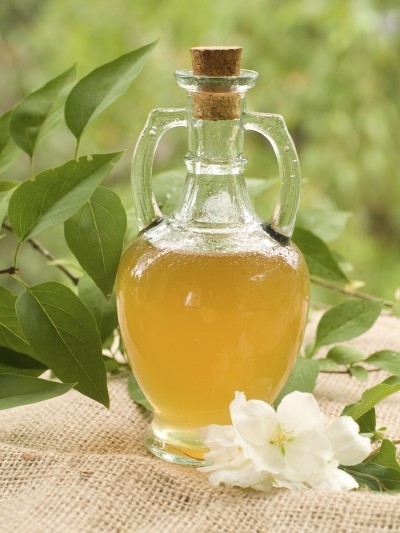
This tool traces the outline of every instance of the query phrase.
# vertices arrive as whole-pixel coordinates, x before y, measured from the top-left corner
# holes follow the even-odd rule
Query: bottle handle
[[[132,166],[132,188],[138,225],[141,230],[163,216],[158,206],[152,190],[152,170],[154,155],[161,137],[170,129],[177,127],[187,127],[187,110],[183,108],[181,109],[155,109],[150,113],[147,121],[138,141],[134,152]]]
[[[270,141],[278,161],[279,171],[281,183],[280,190],[280,198],[274,212],[271,220],[265,225],[265,229],[278,241],[285,243],[289,241],[293,233],[300,195],[301,181],[301,176],[298,158],[295,146],[282,116],[274,114],[255,113],[244,111],[243,117],[245,130],[252,130],[260,133]]]

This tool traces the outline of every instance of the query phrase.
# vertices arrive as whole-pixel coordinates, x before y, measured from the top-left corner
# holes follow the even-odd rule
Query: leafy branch
[[[395,303],[389,300],[387,300],[364,293],[359,292],[352,289],[344,286],[340,286],[336,284],[319,278],[315,276],[310,276],[311,282],[319,286],[350,297],[361,299],[367,301],[378,302],[382,302],[384,306],[392,310],[395,304]]]
[[[30,95],[0,118],[0,172],[4,172],[16,159],[21,149],[30,157],[29,178],[21,183],[0,180],[0,225],[14,234],[17,240],[12,266],[0,270],[0,274],[8,274],[21,283],[23,291],[18,297],[0,285],[0,410],[52,398],[73,388],[108,408],[109,401],[102,348],[117,324],[115,300],[111,296],[126,229],[126,214],[118,195],[99,186],[123,153],[97,154],[72,159],[58,167],[45,170],[34,176],[34,156],[39,145],[64,119],[79,144],[83,132],[92,120],[124,93],[141,70],[155,45],[151,43],[96,69],[73,87],[75,76],[75,66],[58,76]],[[16,273],[20,271],[17,262],[20,248],[24,241],[54,265],[78,288],[78,295],[62,283],[46,282],[31,287]],[[57,224],[64,224],[68,245],[87,274],[79,279],[34,237]],[[47,369],[51,370],[62,383],[40,379],[40,375]],[[6,215],[9,222],[3,222]]]
[[[53,262],[57,260],[39,241],[28,237],[27,241],[30,246],[44,256],[47,260]],[[70,272],[65,265],[59,263],[55,263],[56,268],[57,268],[67,276],[74,285],[78,285],[79,279]],[[7,269],[0,271],[0,274],[4,273],[13,274],[19,270],[17,267],[12,266]],[[12,231],[11,227],[7,222],[3,222],[2,226],[7,230]]]

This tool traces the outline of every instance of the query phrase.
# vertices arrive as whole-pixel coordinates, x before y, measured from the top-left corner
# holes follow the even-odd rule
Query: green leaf
[[[355,403],[347,405],[343,410],[342,415],[347,415],[352,417],[356,421],[371,409],[378,403],[387,397],[396,392],[400,391],[400,376],[391,376],[381,383],[364,391],[360,399]]]
[[[357,300],[351,300],[343,303],[330,309],[323,315],[318,325],[316,339],[316,346],[319,347],[333,343],[346,341],[360,335],[366,331],[374,324],[382,309],[383,305],[381,302],[374,302]]]
[[[47,366],[32,358],[27,355],[19,353],[2,346],[0,346],[0,374],[8,373],[38,376],[44,372],[47,368]]]
[[[0,286],[0,345],[9,348],[9,349],[36,357],[33,350],[27,341],[18,321],[15,306],[17,296],[12,293],[4,287]]]
[[[164,214],[171,214],[183,190],[186,177],[179,168],[177,170],[172,170],[156,174],[153,178],[153,190],[157,203]]]
[[[57,168],[45,170],[32,179],[25,181],[16,189],[11,197],[9,205],[9,219],[14,232],[20,242],[56,225],[63,222],[69,218],[86,203],[95,189],[111,169],[113,164],[118,160],[122,152],[118,153],[104,154],[82,157],[78,160],[72,160]]]
[[[357,419],[357,425],[358,423],[360,429],[360,433],[365,433],[372,434],[375,432],[376,428],[376,416],[375,409],[374,407],[372,408]]]
[[[338,345],[340,346],[335,346],[329,350],[326,357],[334,361],[339,364],[343,365],[350,364],[361,361],[365,358],[364,354],[359,350],[351,346],[346,346]]]
[[[111,295],[122,250],[127,224],[127,217],[119,196],[108,188],[98,187],[84,206],[65,222],[64,229],[66,242],[80,264],[103,292],[107,298]]]
[[[138,384],[133,374],[131,374],[128,379],[128,389],[130,397],[138,404],[145,408],[145,409],[152,412],[152,408],[146,397],[145,397]]]
[[[11,109],[0,117],[0,155],[9,141],[10,137],[10,124],[12,116],[14,109]]]
[[[371,364],[381,369],[396,375],[400,375],[400,352],[389,350],[382,350],[373,354],[366,359],[365,363]]]
[[[304,349],[304,356],[307,358],[312,358],[314,354],[315,348],[315,342],[313,341],[307,343]]]
[[[153,176],[153,191],[158,204],[163,213],[168,215],[173,211],[183,191],[186,178],[186,175],[179,169],[159,173]],[[279,178],[273,179],[249,178],[245,178],[246,186],[251,198],[256,198],[272,186],[279,182]]]
[[[354,377],[357,379],[362,380],[366,380],[368,377],[368,371],[363,367],[359,365],[353,365],[349,367],[349,371],[352,377]]]
[[[12,194],[18,183],[9,181],[0,181],[0,229],[1,227],[5,216],[6,216],[8,209],[9,200]]]
[[[74,387],[74,383],[59,383],[45,380],[34,377],[15,374],[0,374],[0,410],[7,409],[20,406],[39,402],[53,398],[64,394]]]
[[[108,373],[116,374],[116,373],[120,372],[121,368],[121,365],[116,360],[111,357],[105,356],[103,356],[103,360],[105,365],[106,371]]]
[[[384,439],[382,442],[378,452],[371,455],[365,462],[369,464],[376,464],[380,465],[384,467],[391,468],[400,472],[400,465],[397,459],[397,450],[395,444],[388,439]]]
[[[302,358],[304,357],[298,357],[292,370],[283,388],[274,403],[275,408],[279,404],[283,397],[294,391],[307,392],[313,392],[319,372],[319,365],[317,360]]]
[[[10,139],[4,148],[0,153],[0,174],[7,170],[18,158],[21,154],[20,150],[11,139]]]
[[[396,302],[393,304],[392,311],[393,315],[399,318],[400,318],[400,302]]]
[[[135,50],[99,67],[78,82],[72,90],[67,99],[65,107],[65,118],[67,125],[78,141],[87,125],[92,121],[106,108],[125,92],[142,69],[156,43],[154,42]]]
[[[63,106],[65,98],[76,77],[76,67],[74,66],[50,81],[36,91],[27,96],[14,110],[10,124],[10,133],[16,144],[31,157],[32,157],[39,142],[45,138],[62,121],[63,115]]]
[[[316,359],[319,365],[319,371],[334,371],[339,369],[340,365],[334,361],[330,359],[326,358],[321,358],[323,359]]]
[[[106,374],[102,355],[101,340],[95,319],[91,313],[74,293],[64,285],[53,282],[47,282],[28,288],[17,300],[16,307],[19,320],[26,337],[34,348],[40,360],[45,364],[64,382],[77,382],[75,388],[82,393],[108,407],[109,401],[106,379]]]
[[[247,177],[249,178],[245,178],[246,187],[251,198],[255,199],[267,190],[276,185],[280,183],[280,179],[279,177],[267,179],[261,178]]]
[[[310,274],[322,278],[342,282],[347,282],[348,280],[346,276],[341,269],[326,244],[318,237],[307,229],[296,227],[292,238],[294,242],[301,250],[306,260]]]
[[[53,267],[61,266],[66,267],[72,275],[79,279],[85,274],[84,270],[80,266],[73,258],[58,258],[51,260],[47,261],[47,266],[55,266]]]
[[[21,153],[19,149],[12,140],[10,136],[10,125],[12,114],[14,110],[12,109],[0,117],[0,173],[4,172],[8,168],[10,167]]]
[[[362,463],[354,466],[340,466],[340,468],[355,478],[356,481],[362,486],[366,486],[371,490],[377,492],[390,492],[395,493],[400,492],[400,471],[382,466],[380,464],[366,463]]]
[[[335,250],[330,250],[335,260],[343,272],[347,275],[353,272],[354,271],[354,267],[351,262],[347,259],[341,254]]]
[[[78,282],[79,297],[90,311],[91,311],[96,320],[101,337],[103,343],[109,338],[113,331],[118,325],[117,311],[116,306],[116,301],[115,297],[107,299],[89,276],[83,276]]]
[[[134,207],[131,207],[126,210],[127,220],[127,230],[125,234],[124,242],[124,246],[126,246],[132,242],[137,236],[139,232],[139,228],[137,222],[136,212]]]
[[[324,241],[330,242],[337,239],[341,234],[348,220],[352,217],[351,213],[342,211],[319,208],[304,208],[299,210],[296,220],[298,225],[299,226],[312,232]]]

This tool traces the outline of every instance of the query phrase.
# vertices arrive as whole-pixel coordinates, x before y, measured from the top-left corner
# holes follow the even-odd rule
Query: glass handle
[[[274,212],[271,220],[266,226],[267,231],[278,240],[285,242],[291,238],[294,228],[299,202],[301,183],[301,177],[299,161],[295,146],[282,116],[273,114],[255,113],[244,111],[244,128],[247,130],[252,130],[260,133],[269,140],[273,148],[278,161],[279,171],[281,181],[280,192],[280,198]]]
[[[132,166],[132,188],[138,224],[141,230],[163,216],[158,206],[152,190],[152,170],[154,155],[161,137],[170,129],[177,127],[187,127],[187,109],[156,109],[151,112],[144,128],[139,138],[134,152]]]

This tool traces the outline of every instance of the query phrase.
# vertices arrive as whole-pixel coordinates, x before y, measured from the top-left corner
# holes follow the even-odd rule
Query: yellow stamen
[[[288,431],[283,428],[278,424],[272,439],[269,442],[276,445],[280,448],[282,455],[285,455],[285,445],[289,442],[293,440],[293,433],[292,431]]]

